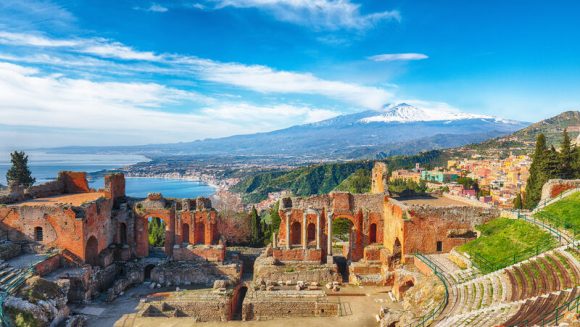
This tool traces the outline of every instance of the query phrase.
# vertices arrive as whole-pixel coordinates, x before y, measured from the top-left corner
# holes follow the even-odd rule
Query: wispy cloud
[[[381,54],[368,57],[368,59],[374,61],[378,62],[389,61],[411,61],[428,59],[429,57],[427,55],[420,53],[395,53],[391,54]]]
[[[267,66],[259,65],[246,65],[239,63],[225,63],[197,57],[167,54],[157,54],[152,52],[137,50],[120,43],[98,38],[91,39],[57,40],[46,37],[22,34],[4,33],[4,39],[0,33],[0,42],[4,41],[8,44],[36,47],[65,47],[70,52],[76,52],[94,56],[86,62],[101,66],[109,64],[119,71],[135,71],[140,69],[144,72],[153,72],[184,76],[195,77],[201,80],[233,86],[261,93],[318,95],[357,106],[374,109],[382,107],[392,97],[390,93],[381,88],[340,81],[329,80],[318,77],[310,73],[285,71],[277,70]],[[17,57],[12,56],[10,61],[43,60],[48,64],[70,65],[76,60],[69,58],[61,61],[56,54],[52,56]],[[139,66],[131,63],[123,70],[121,66],[125,60],[153,63],[158,66]],[[122,60],[110,62],[97,60],[96,58]]]
[[[93,140],[93,142],[113,144],[117,143],[138,144],[156,142],[171,142],[271,130],[290,126],[298,122],[309,122],[334,116],[338,113],[329,110],[304,106],[295,106],[286,104],[270,105],[255,105],[243,102],[218,101],[204,105],[197,111],[190,110],[178,113],[162,111],[163,107],[171,105],[176,102],[190,104],[198,101],[197,94],[152,83],[95,82],[83,79],[74,79],[57,76],[44,76],[39,70],[17,65],[0,62],[0,121],[3,126],[15,129],[24,127],[37,129],[58,128],[60,134],[69,135],[69,144],[86,141],[84,135],[93,135],[101,133],[101,137]],[[53,136],[50,132],[41,139],[36,140],[35,145],[56,145],[51,143]],[[60,135],[54,135],[54,140],[63,141]]]
[[[151,12],[162,13],[167,12],[169,9],[166,7],[162,5],[156,3],[152,3],[150,6],[146,7],[135,7],[132,9],[138,10]]]
[[[255,8],[265,11],[281,21],[311,27],[322,30],[327,30],[350,29],[361,30],[371,27],[379,22],[387,20],[400,20],[400,13],[397,11],[386,11],[367,14],[362,14],[360,8],[360,4],[353,3],[349,0],[206,0],[206,3],[213,4],[213,9],[220,9],[228,7],[239,8]]]

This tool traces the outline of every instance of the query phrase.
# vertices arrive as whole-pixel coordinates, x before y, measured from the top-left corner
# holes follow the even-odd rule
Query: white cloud
[[[395,53],[393,54],[381,54],[368,57],[368,59],[374,61],[378,62],[387,61],[405,61],[422,60],[430,58],[427,55],[419,53]]]
[[[44,37],[39,44],[26,35],[13,36],[8,33],[10,41],[21,40],[18,44],[23,44],[36,47],[45,47],[41,44],[60,44],[60,46],[69,48],[73,51],[105,59],[115,59],[137,61],[159,64],[158,66],[143,66],[131,64],[123,66],[122,62],[112,62],[100,61],[94,58],[81,58],[81,61],[69,58],[65,60],[58,57],[38,54],[32,57],[1,55],[0,56],[13,61],[43,62],[47,64],[82,67],[82,61],[86,61],[88,66],[92,65],[104,67],[110,65],[109,71],[119,72],[134,71],[170,74],[188,78],[195,77],[199,79],[238,87],[262,93],[295,94],[303,94],[323,96],[335,100],[366,108],[376,109],[381,107],[393,97],[390,93],[381,88],[346,82],[322,79],[310,73],[283,71],[260,65],[246,65],[238,63],[225,63],[196,57],[162,54],[157,54],[147,51],[139,51],[120,43],[104,39],[66,40],[55,40]]]
[[[251,66],[234,63],[222,63],[209,60],[186,57],[177,61],[190,64],[192,69],[196,70],[202,79],[237,86],[264,93],[291,93],[321,95],[367,108],[380,108],[393,96],[383,89],[350,83],[322,79],[308,73],[300,73],[284,71],[278,71],[266,66],[256,65]]]
[[[166,12],[169,10],[168,8],[156,3],[152,3],[149,7],[135,7],[132,9],[138,10],[151,12],[162,13]]]
[[[300,106],[284,105],[260,106],[244,103],[217,102],[205,104],[198,112],[191,110],[180,113],[161,111],[164,107],[173,104],[193,106],[198,99],[196,94],[153,83],[120,83],[102,82],[41,75],[38,70],[8,63],[0,62],[0,124],[11,129],[25,128],[36,132],[29,135],[42,135],[41,139],[36,139],[35,146],[52,146],[63,145],[63,134],[68,136],[68,144],[81,144],[87,141],[86,135],[101,135],[91,144],[138,144],[185,141],[194,139],[273,130],[337,115],[329,110]],[[15,138],[3,138],[11,144],[0,144],[0,146],[16,146],[19,141]],[[43,133],[39,131],[55,128],[58,132]],[[5,132],[9,135],[21,135],[15,132]],[[51,141],[62,143],[50,144]]]
[[[104,42],[99,42],[93,45],[88,45],[80,49],[79,52],[96,55],[101,57],[108,58],[114,58],[126,60],[135,60],[156,61],[161,59],[161,57],[156,55],[152,52],[137,51],[129,47],[117,42],[110,43],[103,41]]]
[[[8,32],[0,31],[0,44],[11,45],[22,45],[26,46],[47,47],[71,47],[79,45],[79,42],[74,40],[60,40],[48,38],[40,35],[29,34],[25,33],[12,33]]]
[[[219,9],[227,7],[244,8],[257,8],[265,11],[271,14],[278,20],[295,24],[313,27],[319,29],[333,30],[342,29],[366,29],[381,21],[388,20],[400,20],[400,14],[396,11],[387,11],[374,13],[365,15],[360,12],[360,5],[353,3],[349,0],[208,0],[206,2],[215,3],[215,8]]]

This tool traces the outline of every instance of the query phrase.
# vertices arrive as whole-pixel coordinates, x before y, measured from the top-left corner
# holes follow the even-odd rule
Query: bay
[[[83,171],[88,173],[119,168],[149,160],[145,157],[137,155],[86,155],[66,154],[66,155],[32,151],[27,153],[29,157],[29,167],[36,180],[36,184],[44,183],[55,179],[59,171]],[[164,197],[192,198],[200,196],[210,196],[215,192],[215,188],[205,183],[198,181],[149,177],[141,178],[132,178],[126,177],[126,195],[133,197],[146,197],[148,193],[162,193]],[[10,166],[8,153],[1,153],[0,158],[0,184],[7,185],[6,173]],[[104,187],[104,177],[90,181],[90,187],[97,189]]]

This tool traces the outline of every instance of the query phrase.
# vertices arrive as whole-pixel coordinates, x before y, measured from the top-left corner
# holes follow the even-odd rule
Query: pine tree
[[[553,145],[546,153],[543,161],[542,170],[547,182],[547,180],[552,179],[561,178],[562,174],[562,168],[561,164],[562,162],[560,156]]]
[[[573,164],[574,176],[576,179],[580,178],[580,146],[576,145],[575,148],[575,160]]]
[[[6,176],[7,181],[9,186],[12,182],[25,187],[29,187],[34,184],[36,180],[32,176],[31,172],[28,167],[28,156],[22,151],[14,151],[11,155],[11,160],[12,164],[11,168],[7,171]]]
[[[513,202],[513,205],[514,209],[522,209],[523,207],[521,193],[518,193],[516,197]]]
[[[262,229],[260,225],[260,219],[256,209],[253,205],[250,217],[251,230],[250,231],[250,240],[251,244],[257,246],[261,244],[262,242]]]
[[[560,149],[560,154],[561,168],[560,177],[564,179],[570,179],[574,178],[574,167],[573,167],[575,159],[575,154],[574,150],[571,145],[571,141],[566,129],[564,129],[562,142]]]
[[[534,208],[540,200],[542,187],[547,180],[546,176],[544,175],[543,168],[544,164],[543,163],[546,152],[546,140],[544,134],[538,134],[536,142],[536,147],[533,155],[532,162],[529,173],[530,174],[526,185],[525,208],[530,209]]]

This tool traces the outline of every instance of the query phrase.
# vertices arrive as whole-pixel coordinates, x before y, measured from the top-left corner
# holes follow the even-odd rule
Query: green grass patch
[[[561,228],[563,228],[573,233],[580,234],[580,192],[578,192],[549,205],[540,211],[534,214],[536,218]]]
[[[481,232],[481,236],[476,239],[458,247],[459,251],[469,254],[472,260],[480,269],[485,274],[524,260],[539,253],[555,247],[557,243],[550,234],[530,223],[524,221],[505,218],[498,218],[476,228]]]

